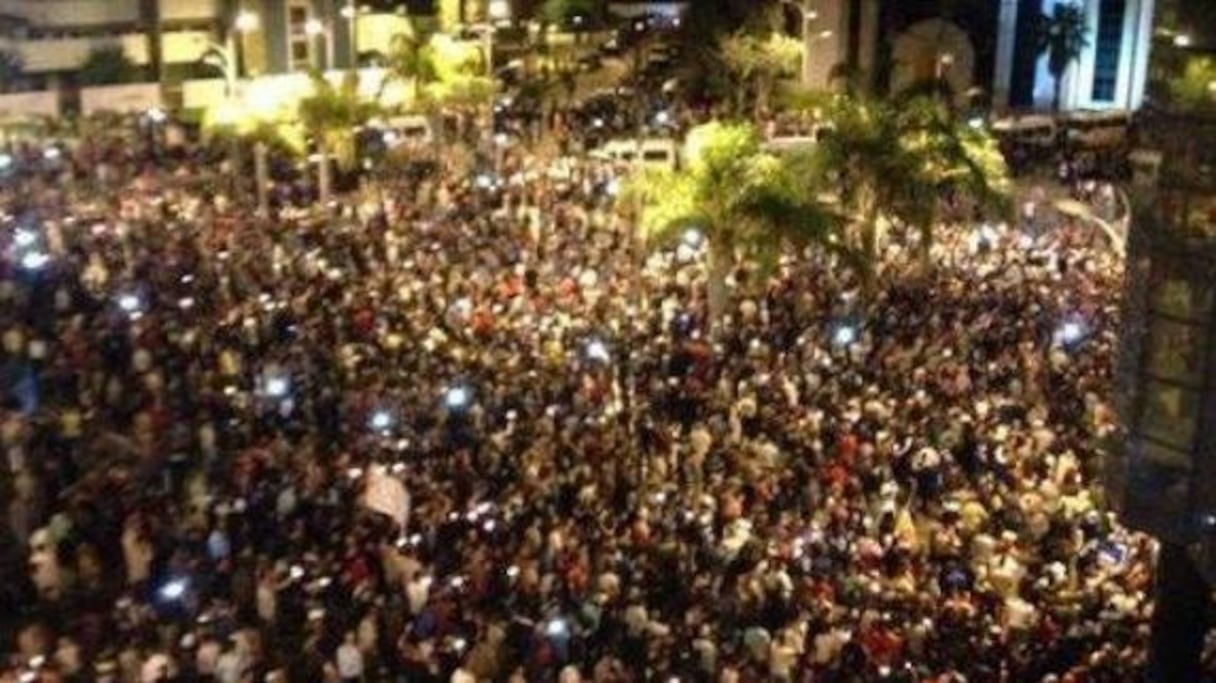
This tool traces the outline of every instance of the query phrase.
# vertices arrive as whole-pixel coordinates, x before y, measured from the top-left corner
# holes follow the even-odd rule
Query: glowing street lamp
[[[325,60],[324,68],[332,68],[334,60],[334,47],[332,31],[329,31],[325,21],[315,17],[311,17],[305,22],[304,29],[306,35],[312,39],[323,38],[325,42]]]
[[[234,23],[236,30],[241,33],[249,33],[260,29],[260,19],[259,15],[251,11],[243,10],[237,14]]]
[[[497,22],[506,22],[511,20],[511,8],[509,0],[490,0],[488,7],[488,15],[491,20]]]

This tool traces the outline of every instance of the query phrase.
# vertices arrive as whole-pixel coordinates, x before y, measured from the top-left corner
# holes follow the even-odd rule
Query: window
[[[1123,29],[1126,7],[1126,0],[1101,0],[1099,6],[1098,26],[1095,44],[1095,63],[1091,99],[1097,102],[1113,102],[1119,74],[1119,68],[1123,39]]]
[[[288,8],[288,67],[292,70],[306,70],[312,66],[312,38],[308,33],[307,29],[309,18],[309,11],[306,0],[292,0],[292,4]]]

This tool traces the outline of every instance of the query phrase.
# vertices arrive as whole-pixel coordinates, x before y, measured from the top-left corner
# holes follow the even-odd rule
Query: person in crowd
[[[1129,681],[1145,662],[1152,542],[1115,524],[1093,489],[1097,439],[1113,430],[1109,393],[1121,264],[1101,235],[1039,207],[1022,222],[979,230],[962,216],[944,217],[929,272],[916,263],[915,235],[893,235],[871,299],[848,269],[815,250],[788,253],[771,273],[741,262],[732,273],[729,323],[709,326],[703,252],[665,249],[638,259],[629,217],[616,209],[611,186],[624,169],[580,154],[559,158],[520,141],[489,170],[450,160],[419,179],[384,175],[376,198],[354,195],[316,209],[279,186],[270,216],[255,217],[191,147],[148,163],[133,150],[98,136],[64,158],[64,168],[14,175],[5,182],[0,291],[4,529],[0,589],[1,680],[129,681],[821,681]],[[772,132],[802,131],[799,121],[776,120]]]

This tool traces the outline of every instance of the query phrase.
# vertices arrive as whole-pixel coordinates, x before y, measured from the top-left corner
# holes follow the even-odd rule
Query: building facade
[[[1033,29],[1037,16],[1050,13],[1057,2],[1074,2],[1084,7],[1088,28],[1088,45],[1064,76],[1062,103],[1066,109],[1135,109],[1142,105],[1147,78],[1155,0],[980,0],[976,2],[945,2],[941,0],[801,0],[797,19],[811,59],[803,78],[814,87],[827,87],[838,64],[869,76],[881,88],[896,88],[914,81],[934,77],[948,80],[959,94],[977,86],[990,94],[994,108],[1019,110],[1050,107],[1054,82],[1046,66],[1046,59],[1037,52]]]
[[[231,32],[246,75],[287,73],[313,69],[345,69],[356,62],[358,54],[383,50],[391,32],[409,29],[405,16],[363,14],[353,0],[0,0],[0,49],[14,55],[22,70],[15,86],[37,90],[69,85],[95,49],[118,46],[132,63],[144,69],[146,80],[169,82],[211,75],[203,60],[209,49],[226,44]],[[238,16],[246,19],[238,31]]]

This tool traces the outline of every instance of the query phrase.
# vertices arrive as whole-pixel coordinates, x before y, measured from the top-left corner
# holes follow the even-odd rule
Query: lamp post
[[[313,41],[320,39],[324,41],[324,52],[318,54],[314,60],[314,66],[323,71],[334,68],[334,48],[333,33],[326,21],[315,17],[309,19],[305,24],[305,33]]]
[[[228,107],[235,108],[240,95],[239,88],[243,70],[243,36],[259,28],[260,20],[257,14],[249,11],[241,11],[235,17],[233,25],[227,32],[225,46],[213,45],[204,61],[220,70],[225,80],[225,91]],[[268,182],[268,170],[267,149],[265,143],[258,141],[254,147],[256,193],[259,211],[265,214],[268,210],[267,186]],[[232,191],[234,200],[240,197],[239,171],[240,155],[238,141],[234,131],[230,139],[229,157],[232,168]],[[242,40],[237,40],[237,34],[241,34]]]
[[[235,58],[236,79],[242,77],[247,71],[245,62],[244,47],[244,36],[259,29],[260,25],[260,18],[255,12],[243,10],[236,15],[233,26],[234,30],[230,30],[227,35],[230,52]],[[240,39],[236,38],[239,33]]]
[[[354,0],[347,0],[346,4],[340,9],[340,14],[347,23],[348,27],[349,45],[349,67],[352,72],[358,69],[358,51],[357,42],[358,38],[357,27],[359,11],[355,4]]]
[[[816,35],[815,24],[819,17],[819,13],[811,7],[810,0],[784,0],[784,4],[795,9],[798,13],[801,26],[803,49],[801,68],[801,82],[803,87],[809,89],[812,85],[814,79],[812,58],[811,51],[817,35],[824,34],[822,37],[831,37],[831,31],[822,31]]]

